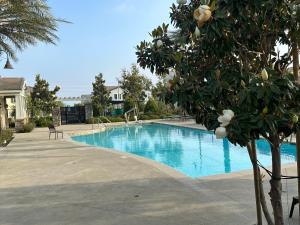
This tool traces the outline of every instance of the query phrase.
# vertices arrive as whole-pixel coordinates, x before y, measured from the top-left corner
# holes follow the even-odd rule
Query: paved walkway
[[[104,149],[99,149],[71,142],[66,138],[62,140],[48,140],[48,133],[46,129],[36,129],[31,134],[16,134],[16,138],[4,151],[0,151],[0,225],[7,225],[229,225],[251,225],[255,223],[255,210],[252,175],[248,173],[240,173],[229,176],[219,176],[195,180],[183,176],[164,166],[145,159]],[[283,197],[286,215],[288,207],[286,200],[296,194],[296,181],[288,181],[288,192],[286,192],[285,184]],[[81,130],[91,130],[91,125],[65,126],[64,131]],[[291,224],[297,224],[298,208],[295,209],[294,219],[287,221]],[[291,166],[283,173],[295,174],[295,166]]]

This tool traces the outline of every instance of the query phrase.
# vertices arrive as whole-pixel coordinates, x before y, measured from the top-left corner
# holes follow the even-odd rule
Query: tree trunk
[[[281,172],[281,165],[280,144],[280,140],[278,135],[277,135],[271,138],[272,167],[272,177],[270,181],[271,187],[271,189],[269,193],[270,196],[274,214],[274,219],[275,225],[284,225],[283,214],[282,200],[281,197],[282,193]]]
[[[293,35],[292,37],[292,46],[293,64],[293,71],[296,82],[300,83],[299,74],[299,51],[297,41]],[[296,131],[296,140],[297,158],[297,172],[298,178],[300,175],[300,131]],[[300,196],[300,179],[298,179],[298,196]],[[300,206],[299,208],[299,216],[300,214]],[[300,222],[300,216],[299,218],[299,224]]]
[[[269,225],[274,225],[272,218],[268,209],[265,197],[263,183],[261,173],[259,167],[257,167],[257,161],[255,155],[254,157],[255,151],[254,153],[252,146],[253,146],[253,142],[250,146],[250,143],[247,147],[248,152],[253,166],[254,180],[256,179],[258,180],[259,192],[260,196],[259,201],[264,214],[264,216],[268,224]],[[256,197],[256,206],[258,217],[259,219],[259,214],[261,214],[260,209],[257,204],[259,204]],[[257,173],[255,173],[255,171],[257,168]],[[256,164],[256,166],[253,165]],[[255,145],[255,140],[254,143]]]
[[[265,197],[263,183],[262,176],[260,172],[260,170],[258,167],[259,173],[259,177],[260,175],[259,179],[260,195],[260,200],[263,212],[266,220],[268,224],[269,225],[274,225],[273,219],[272,218],[269,212],[269,209],[268,209]]]
[[[262,225],[262,220],[261,205],[261,201],[260,196],[261,198],[260,189],[260,184],[259,186],[260,179],[260,175],[258,166],[257,162],[256,145],[255,140],[252,140],[251,142],[252,156],[252,160],[254,181],[255,192],[256,202],[257,220],[257,225]]]

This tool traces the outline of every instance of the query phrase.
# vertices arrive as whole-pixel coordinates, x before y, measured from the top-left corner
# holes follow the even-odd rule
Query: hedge
[[[31,122],[26,124],[25,124],[22,130],[19,130],[18,133],[29,133],[35,128],[35,124]]]
[[[13,131],[9,129],[5,130],[0,131],[0,146],[2,147],[8,145],[9,143],[13,138]]]

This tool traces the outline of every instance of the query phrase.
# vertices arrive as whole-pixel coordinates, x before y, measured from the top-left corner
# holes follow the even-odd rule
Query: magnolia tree
[[[299,129],[300,95],[299,86],[288,68],[292,61],[291,50],[294,43],[298,44],[298,37],[300,12],[293,1],[281,0],[261,1],[238,1],[216,0],[206,1],[194,0],[189,3],[185,0],[179,0],[171,8],[171,22],[175,29],[169,32],[168,25],[164,24],[153,30],[151,34],[153,40],[149,42],[143,41],[137,47],[138,62],[141,67],[149,69],[167,80],[175,102],[191,113],[195,114],[197,122],[205,125],[207,129],[214,130],[218,138],[228,138],[231,143],[247,147],[254,169],[255,174],[259,177],[255,152],[255,140],[264,137],[270,144],[272,157],[272,172],[270,180],[270,196],[274,214],[274,219],[269,215],[264,198],[263,191],[256,189],[257,199],[261,202],[268,224],[284,224],[281,196],[282,192],[280,146],[284,139]],[[276,49],[279,44],[287,47],[287,52],[281,53]],[[259,178],[259,188],[262,189],[262,182]]]

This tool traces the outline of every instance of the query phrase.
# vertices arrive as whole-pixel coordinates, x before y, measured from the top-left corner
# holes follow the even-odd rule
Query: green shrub
[[[175,113],[174,106],[170,104],[167,104],[161,101],[157,101],[158,111],[159,114],[169,114],[171,115]]]
[[[86,120],[86,124],[94,124],[95,120],[94,118],[90,118]]]
[[[10,128],[14,128],[15,126],[15,121],[11,118],[8,119],[9,127]]]
[[[47,127],[52,124],[53,124],[53,122],[52,117],[39,117],[41,118],[36,118],[32,121],[35,123],[36,127]]]
[[[140,115],[138,119],[143,120],[150,120],[150,117],[148,116],[149,115],[144,114]]]
[[[35,128],[35,124],[31,122],[26,124],[25,124],[23,128],[24,129],[17,131],[20,133],[29,133]]]
[[[143,114],[138,117],[139,120],[150,120],[161,119],[161,116],[160,115],[147,113],[148,114]]]
[[[91,119],[86,120],[86,124],[95,124],[99,122],[108,123],[110,123],[108,122],[111,121],[112,123],[117,122],[124,122],[125,120],[124,118],[120,117],[104,117],[100,116],[102,117],[89,118]],[[105,118],[107,118],[109,121],[106,120]]]
[[[153,113],[155,114],[159,112],[157,111],[159,111],[157,102],[152,98],[150,98],[146,104],[144,110],[145,113]]]
[[[9,129],[5,130],[0,131],[0,146],[6,146],[13,138],[13,131]]]
[[[106,117],[112,122],[123,122],[126,120],[124,118],[120,117]],[[108,122],[109,121],[105,120],[105,118],[100,118],[104,123]]]

